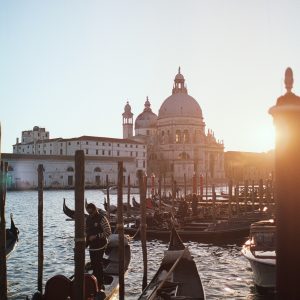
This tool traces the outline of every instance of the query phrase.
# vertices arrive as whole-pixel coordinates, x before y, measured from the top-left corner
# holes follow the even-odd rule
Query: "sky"
[[[2,152],[12,152],[12,146],[23,130],[32,129],[35,125],[45,127],[50,133],[51,138],[62,137],[66,138],[87,135],[122,138],[122,114],[126,100],[130,102],[135,118],[143,109],[145,100],[148,96],[156,114],[164,100],[171,94],[173,82],[179,66],[185,78],[189,94],[197,100],[202,109],[206,128],[214,131],[217,139],[224,140],[225,150],[265,152],[274,147],[274,125],[268,110],[285,91],[283,80],[286,67],[291,66],[294,72],[294,92],[300,95],[300,17],[300,1],[254,0],[250,1],[232,0],[197,0],[179,1],[175,0],[127,1],[65,1],[61,0],[41,1],[0,1],[0,118],[2,129]]]

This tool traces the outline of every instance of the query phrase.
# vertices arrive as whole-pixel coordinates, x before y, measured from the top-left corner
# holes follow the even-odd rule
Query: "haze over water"
[[[272,298],[259,296],[255,290],[252,279],[252,272],[247,261],[240,255],[241,245],[231,245],[221,246],[191,242],[188,244],[195,259],[208,299],[246,299],[251,300]],[[7,221],[10,213],[14,213],[14,220],[20,231],[20,240],[16,250],[11,256],[8,261],[9,299],[14,300],[25,299],[25,295],[32,295],[37,286],[37,191],[27,191],[25,192],[8,192],[7,197]],[[74,222],[68,221],[62,210],[63,198],[66,198],[69,207],[74,207],[74,191],[45,191],[44,196],[44,282],[52,276],[56,274],[72,275],[74,270],[73,252],[74,242]],[[126,299],[136,299],[141,291],[142,275],[142,254],[140,241],[131,241],[132,258],[128,274],[125,279],[126,287]],[[163,251],[167,249],[167,243],[154,240],[147,242],[148,252],[148,280],[149,282],[159,266],[160,261],[163,256]],[[103,200],[104,194],[97,190],[89,190],[84,194],[88,201],[99,205]],[[112,203],[116,203],[116,195],[111,195]],[[85,256],[88,258],[88,251]]]

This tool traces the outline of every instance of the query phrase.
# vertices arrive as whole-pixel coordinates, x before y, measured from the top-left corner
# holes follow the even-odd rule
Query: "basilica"
[[[182,184],[185,176],[189,181],[195,173],[197,177],[201,175],[208,179],[211,183],[223,180],[225,176],[224,171],[224,143],[216,139],[212,130],[205,130],[205,123],[201,108],[197,100],[189,95],[186,87],[185,80],[179,68],[178,73],[175,77],[171,95],[164,100],[159,110],[158,115],[153,112],[148,97],[145,102],[143,112],[138,115],[134,123],[131,107],[128,102],[125,106],[123,115],[123,138],[133,139],[137,141],[145,143],[147,148],[147,170],[148,174],[153,174],[162,178],[169,183],[173,179]]]

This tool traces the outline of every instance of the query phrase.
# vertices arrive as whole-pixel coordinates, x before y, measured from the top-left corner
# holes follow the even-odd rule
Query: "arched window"
[[[94,170],[94,172],[101,172],[101,168],[100,167],[96,167]]]
[[[73,167],[69,166],[67,169],[67,172],[74,172],[74,171]]]
[[[183,152],[179,154],[178,159],[185,160],[191,159],[190,158],[190,157],[188,153],[184,152]]]
[[[175,137],[175,143],[181,143],[181,134],[180,130],[176,130]]]
[[[189,143],[189,141],[190,139],[188,130],[184,130],[183,137],[183,142],[185,143]]]

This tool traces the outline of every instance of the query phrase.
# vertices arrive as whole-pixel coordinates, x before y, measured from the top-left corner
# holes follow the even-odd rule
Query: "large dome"
[[[135,129],[150,128],[156,127],[157,121],[157,116],[156,114],[152,112],[151,105],[149,101],[148,96],[144,105],[145,107],[142,113],[137,116],[135,123]]]
[[[174,86],[172,91],[172,95],[165,100],[161,106],[159,110],[158,119],[173,117],[187,117],[202,118],[202,111],[197,101],[192,97],[188,95],[187,90],[184,84],[184,78],[180,71],[179,67],[179,71],[175,78],[174,82]]]

